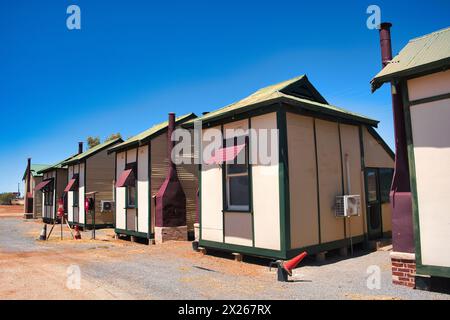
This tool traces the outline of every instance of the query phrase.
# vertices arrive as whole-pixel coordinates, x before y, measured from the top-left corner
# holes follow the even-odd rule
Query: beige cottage
[[[35,191],[38,191],[42,192],[42,218],[44,223],[54,223],[60,220],[57,215],[58,205],[58,201],[65,198],[64,189],[67,183],[67,176],[68,178],[67,167],[62,164],[71,158],[71,157],[53,165],[52,165],[37,172],[42,175],[42,182],[36,186]],[[66,203],[63,204],[66,210]]]
[[[168,171],[168,160],[167,151],[168,141],[167,137],[168,121],[156,125],[116,146],[110,148],[109,153],[114,153],[116,166],[115,176],[116,182],[114,191],[116,204],[115,225],[115,234],[132,236],[145,239],[155,239],[155,196],[165,181]],[[193,234],[196,210],[197,176],[198,167],[194,165],[179,165],[176,170],[186,197],[186,211],[187,233]],[[196,117],[194,113],[176,118],[177,125]]]
[[[85,229],[89,229],[93,227],[95,221],[95,228],[105,228],[114,226],[114,204],[113,206],[114,194],[113,186],[115,175],[115,157],[107,152],[108,149],[124,141],[120,138],[116,138],[93,147],[84,152],[81,152],[69,160],[63,163],[67,168],[68,174],[64,191],[67,199],[67,211],[68,221],[71,226],[77,225]],[[96,193],[89,196],[95,198],[95,208],[93,214],[85,211],[85,205],[86,195],[92,193]]]
[[[207,114],[194,121],[201,121],[203,129],[203,147],[206,147],[210,130],[217,129],[223,133],[222,148],[215,154],[230,154],[230,145],[235,153],[226,163],[205,158],[199,174],[200,198],[200,235],[199,244],[203,247],[268,257],[286,259],[306,250],[311,254],[389,236],[391,231],[391,212],[389,204],[389,190],[394,161],[392,152],[374,129],[379,122],[330,105],[311,84],[305,75],[260,90],[243,100]],[[267,164],[259,159],[248,161],[257,142],[261,148],[261,129],[278,129],[276,138],[267,142],[271,150],[278,155],[278,162]],[[358,195],[361,201],[360,215],[349,218],[337,217],[335,213],[337,197],[343,195]],[[245,165],[235,165],[232,160],[244,152]],[[241,129],[240,133],[234,134],[226,129]],[[248,129],[256,129],[257,135],[249,134]],[[193,120],[185,126],[193,126]]]
[[[25,201],[24,208],[24,217],[37,219],[42,217],[42,192],[39,190],[34,190],[42,181],[43,174],[37,173],[50,165],[36,164],[32,164],[29,158],[29,163],[25,172],[23,176],[24,188],[24,197]]]
[[[394,251],[391,256],[393,262],[406,261],[415,266],[408,270],[403,278],[410,278],[406,285],[421,287],[430,285],[429,277],[443,277],[450,278],[450,219],[448,199],[448,192],[450,188],[450,43],[450,27],[411,40],[389,64],[372,80],[373,91],[386,82],[395,84],[399,92],[392,92],[399,95],[403,103],[404,113],[404,132],[407,142],[413,218],[414,242],[412,252],[402,252],[394,247]],[[409,241],[404,233],[399,233],[397,242]],[[405,283],[394,274],[394,282],[400,284]]]

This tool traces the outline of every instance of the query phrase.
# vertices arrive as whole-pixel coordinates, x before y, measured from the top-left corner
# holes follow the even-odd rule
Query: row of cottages
[[[37,172],[42,175],[42,182],[35,187],[35,192],[42,192],[42,219],[44,223],[52,224],[56,223],[60,220],[57,215],[58,205],[58,199],[64,199],[65,194],[64,190],[67,184],[68,175],[67,168],[62,164],[74,156],[72,156],[53,165],[47,167]],[[65,202],[65,213],[67,207]]]
[[[450,278],[450,218],[448,200],[448,193],[450,186],[450,27],[412,40],[393,59],[391,48],[390,23],[383,23],[380,29],[384,68],[372,81],[372,91],[376,90],[384,83],[390,83],[392,87],[396,138],[398,154],[403,156],[396,159],[396,172],[403,173],[403,177],[394,178],[394,188],[400,178],[406,177],[403,189],[392,189],[395,198],[393,248],[391,255],[393,276],[394,283],[402,285],[433,289],[434,285],[438,286],[443,278]],[[402,263],[404,276],[399,278],[397,269],[398,263]],[[398,195],[403,196],[404,202]]]
[[[173,144],[169,138],[175,127],[196,117],[193,113],[182,116],[175,120],[175,115],[171,113],[168,121],[158,124],[139,134],[109,149],[109,153],[114,154],[115,160],[115,198],[116,203],[115,222],[115,232],[119,235],[126,235],[146,239],[154,239],[158,243],[168,240],[187,240],[188,233],[192,233],[196,212],[197,177],[198,165],[183,165],[175,166],[168,155],[171,151]]]
[[[113,186],[115,175],[115,156],[108,154],[108,149],[123,142],[122,138],[117,138],[105,142],[91,148],[84,152],[81,152],[77,155],[62,163],[63,167],[67,167],[67,176],[63,190],[67,205],[67,215],[69,224],[72,226],[76,225],[84,229],[91,229],[95,221],[95,228],[105,228],[114,226],[113,201]],[[95,218],[92,214],[85,212],[85,201],[87,197],[92,197],[96,200],[94,206]]]
[[[27,167],[24,173],[22,181],[24,182],[24,219],[36,219],[42,217],[42,192],[34,189],[42,182],[43,175],[37,172],[49,166],[48,164],[31,164],[31,158],[29,158],[27,163]]]
[[[192,128],[194,121],[201,121],[203,129],[203,147],[206,147],[212,129],[220,130],[223,135],[222,147],[208,159],[203,159],[199,174],[199,246],[240,253],[283,259],[290,258],[304,250],[312,254],[391,235],[391,210],[389,204],[389,192],[395,156],[374,129],[379,122],[330,105],[303,75],[294,79],[264,88],[242,100],[186,123],[183,127]],[[358,194],[362,205],[359,215],[344,219],[335,215],[337,196]],[[248,150],[256,146],[257,140],[260,145],[266,143],[267,148],[277,155],[278,161],[267,164]],[[264,140],[262,129],[278,129],[277,138]],[[238,164],[234,161],[243,152],[246,164]],[[123,170],[126,162],[122,153],[119,170]],[[248,135],[248,129],[256,129],[256,134]],[[241,129],[241,133],[231,132],[227,129]],[[125,223],[121,217],[116,223]]]

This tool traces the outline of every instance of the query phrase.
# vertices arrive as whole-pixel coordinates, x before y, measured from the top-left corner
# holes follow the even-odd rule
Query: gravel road
[[[64,232],[65,240],[59,240],[59,228],[47,242],[36,241],[43,224],[36,221],[25,221],[19,216],[0,216],[0,299],[389,299],[450,299],[450,295],[414,290],[392,285],[390,279],[389,252],[384,251],[372,252],[357,251],[352,258],[332,257],[321,265],[311,259],[303,262],[300,268],[296,269],[290,283],[277,283],[275,271],[270,272],[266,260],[254,260],[241,263],[234,261],[230,255],[204,255],[192,251],[190,243],[173,242],[161,245],[146,245],[113,239],[112,229],[97,232],[97,240],[90,240],[90,232],[83,232],[81,241],[69,240],[68,232]],[[370,272],[380,272],[380,286],[371,290],[367,287],[368,267]],[[80,271],[81,279],[79,289],[75,276]]]

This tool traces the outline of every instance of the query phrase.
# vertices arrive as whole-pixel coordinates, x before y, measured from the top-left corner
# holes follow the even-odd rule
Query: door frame
[[[383,237],[383,226],[382,203],[381,197],[380,180],[380,175],[379,168],[375,167],[366,167],[364,171],[365,191],[366,218],[367,228],[367,236],[369,241],[372,240],[379,239]],[[371,232],[372,229],[370,223],[370,208],[368,184],[368,172],[375,172],[376,176],[377,201],[379,208],[379,218],[380,224],[379,231],[377,230],[372,233]]]

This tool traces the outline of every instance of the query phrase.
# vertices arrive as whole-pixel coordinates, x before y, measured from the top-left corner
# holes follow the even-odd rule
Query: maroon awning
[[[42,190],[48,186],[49,186],[49,184],[54,180],[50,179],[49,180],[45,180],[40,183],[36,186],[34,190],[37,191]]]
[[[234,160],[245,147],[245,143],[240,145],[234,146],[218,149],[213,156],[209,159],[205,161],[205,164],[209,165],[216,164],[222,164],[222,163]]]
[[[77,179],[75,178],[72,179],[68,181],[70,182],[68,184],[64,190],[64,192],[74,191],[76,189],[76,185]]]
[[[132,169],[128,169],[123,171],[116,183],[116,187],[123,187],[131,185],[135,184],[134,183],[135,178],[134,177],[133,171]]]

